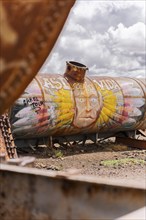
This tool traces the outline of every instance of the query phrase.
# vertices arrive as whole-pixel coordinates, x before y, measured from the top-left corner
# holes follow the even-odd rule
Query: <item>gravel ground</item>
[[[96,145],[92,143],[88,143],[84,146],[80,145],[64,146],[63,147],[55,146],[52,148],[46,147],[44,144],[36,148],[25,148],[25,152],[19,151],[19,156],[34,156],[35,158],[34,166],[39,169],[62,171],[75,170],[78,174],[89,175],[93,175],[100,178],[120,179],[128,181],[133,181],[134,183],[141,182],[141,184],[146,185],[146,169],[145,171],[146,163],[146,150],[140,150],[135,148],[130,148],[124,145],[114,144],[111,140],[107,140],[100,143]]]

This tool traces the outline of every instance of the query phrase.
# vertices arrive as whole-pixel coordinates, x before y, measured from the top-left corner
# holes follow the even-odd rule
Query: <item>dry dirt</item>
[[[97,144],[91,143],[86,143],[85,147],[80,144],[76,144],[71,146],[54,146],[53,148],[47,147],[44,145],[38,146],[37,148],[31,147],[22,150],[18,150],[19,156],[34,156],[35,158],[34,166],[39,169],[52,170],[59,171],[63,171],[65,172],[71,169],[75,169],[78,174],[93,175],[100,178],[120,179],[128,181],[132,181],[135,183],[140,183],[146,186],[146,169],[145,171],[146,163],[146,150],[141,150],[134,148],[130,148],[124,145],[120,145],[114,144],[111,140],[107,140]]]

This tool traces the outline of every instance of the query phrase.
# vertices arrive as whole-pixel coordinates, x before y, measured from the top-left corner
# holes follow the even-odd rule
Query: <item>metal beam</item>
[[[123,183],[118,181],[98,179],[98,177],[72,175],[68,173],[40,170],[32,168],[12,166],[1,164],[0,181],[1,185],[0,190],[0,206],[1,204],[0,214],[2,220],[15,220],[19,219],[24,220],[44,220],[49,219],[53,220],[68,219],[115,219],[128,214],[145,206],[145,194],[146,190],[145,186],[128,183]],[[133,215],[133,220],[136,218]]]
[[[126,137],[116,137],[116,143],[123,144],[125,144],[131,147],[142,149],[146,149],[146,140],[142,140],[134,139]]]

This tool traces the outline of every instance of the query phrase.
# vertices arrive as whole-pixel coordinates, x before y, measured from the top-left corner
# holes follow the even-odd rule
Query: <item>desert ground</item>
[[[107,139],[96,144],[89,141],[88,140],[84,147],[82,144],[73,144],[70,146],[66,145],[62,146],[54,145],[52,148],[45,145],[41,145],[37,147],[30,147],[23,149],[18,149],[19,156],[31,156],[35,157],[34,167],[40,169],[60,171],[67,172],[73,170],[76,174],[83,175],[89,175],[94,176],[100,178],[111,179],[120,179],[131,182],[136,183],[140,183],[146,186],[146,149],[143,150],[135,148],[131,148],[125,145],[119,144],[114,144],[113,140]]]

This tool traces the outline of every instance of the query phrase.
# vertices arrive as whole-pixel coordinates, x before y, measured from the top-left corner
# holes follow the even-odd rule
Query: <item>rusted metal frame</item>
[[[0,129],[0,162],[2,162],[4,160],[9,159],[8,153],[6,147],[4,138],[2,132],[1,127]]]
[[[4,156],[6,160],[7,159],[12,158],[17,158],[17,153],[16,148],[12,134],[11,129],[11,127],[9,119],[8,114],[2,114],[4,115],[0,116],[0,138],[1,140],[0,145],[1,143],[0,150],[1,156]]]
[[[93,143],[97,144],[98,142],[98,133],[94,133],[90,134],[84,134],[72,135],[56,137],[53,138],[55,143],[55,138],[57,141],[56,143],[60,144],[60,146],[67,146],[63,143],[66,142],[68,143],[66,144],[70,147],[75,144],[81,144],[82,142],[82,146],[85,146],[87,140],[93,141]],[[73,144],[70,142],[74,142]],[[93,139],[94,137],[94,141]]]
[[[126,137],[116,137],[116,143],[125,144],[131,147],[136,148],[142,149],[146,149],[146,140],[142,140],[134,139]]]
[[[53,220],[68,219],[115,219],[128,214],[145,206],[145,196],[146,188],[140,184],[136,185],[127,182],[122,184],[122,181],[105,180],[93,177],[74,175],[72,172],[68,173],[51,171],[47,171],[24,167],[20,167],[1,164],[0,180],[1,184],[0,200],[1,206],[0,213],[3,220],[15,219],[28,220],[44,220],[49,219]],[[10,183],[13,178],[13,184]],[[133,215],[133,220],[136,218]]]
[[[52,148],[53,147],[53,143],[52,136],[49,136],[48,139],[48,146]]]
[[[86,138],[85,139],[85,134],[71,135],[65,136],[50,136],[42,138],[36,139],[37,140],[33,139],[15,139],[15,142],[17,147],[22,149],[23,148],[26,146],[29,146],[30,144],[34,147],[36,147],[41,144],[44,145],[44,144],[50,147],[53,147],[54,144],[58,144],[66,148],[67,147],[72,146],[72,142],[74,142],[73,145],[76,144],[83,144],[83,140],[89,140],[96,144],[100,143],[103,139],[107,139],[108,138],[116,136],[114,134],[108,135],[110,134],[105,134],[93,133],[91,134],[86,134]],[[69,144],[67,145],[66,146],[66,141]]]
[[[23,1],[15,0],[14,2],[2,1],[1,8],[2,15],[0,20],[3,32],[7,30],[9,33],[9,42],[8,39],[7,33],[2,35],[6,37],[1,38],[2,51],[1,55],[2,63],[6,64],[1,73],[2,78],[0,100],[0,114],[4,113],[22,93],[27,86],[38,72],[53,47],[66,20],[71,8],[75,1],[73,0],[68,1],[62,0],[54,0]],[[22,24],[23,17],[28,21]],[[23,7],[23,14],[21,12]]]

